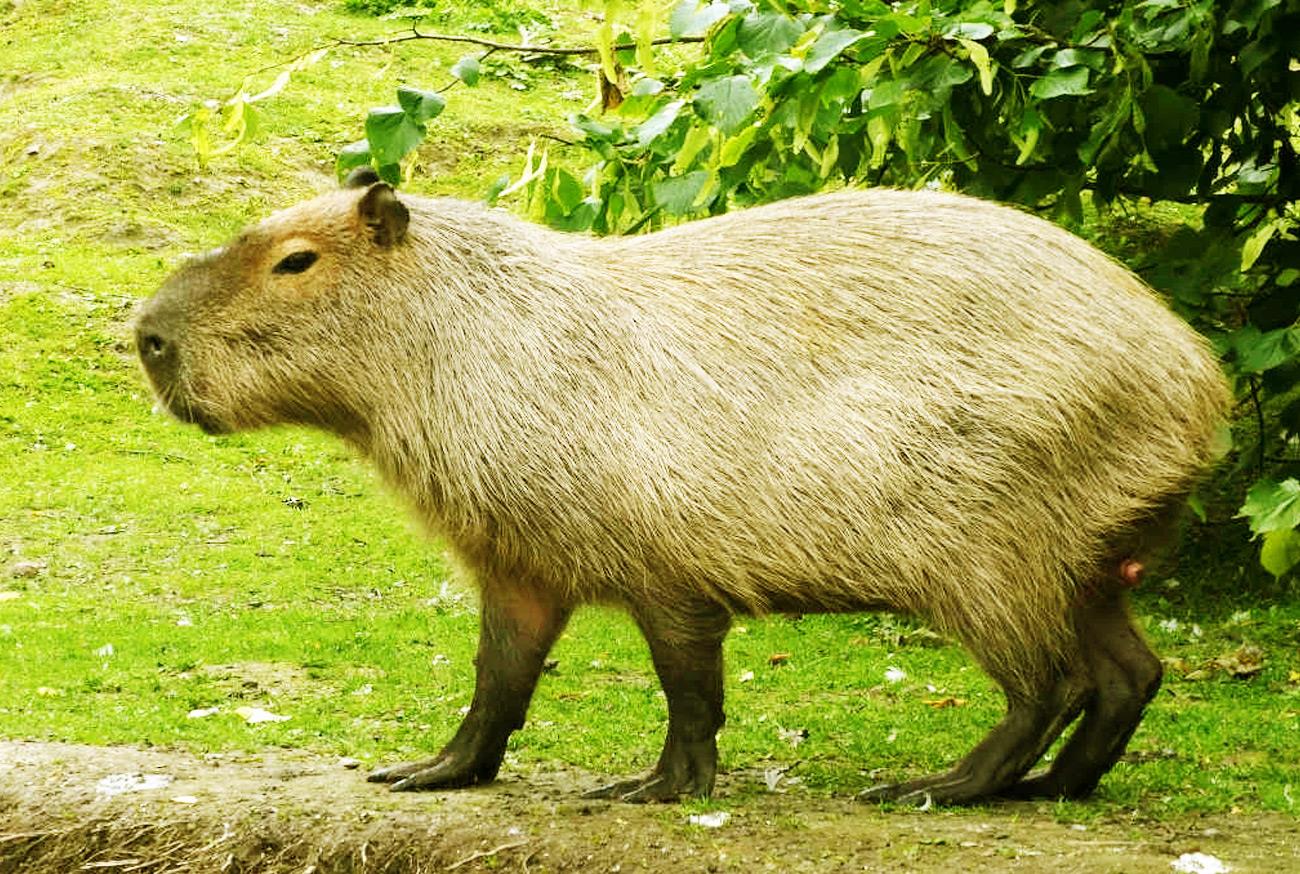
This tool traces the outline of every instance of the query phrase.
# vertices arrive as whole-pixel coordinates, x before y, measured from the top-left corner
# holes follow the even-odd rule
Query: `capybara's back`
[[[602,240],[560,235],[468,203],[402,197],[364,177],[359,186],[288,210],[175,276],[140,318],[141,354],[162,398],[181,416],[216,431],[292,420],[331,428],[362,449],[477,574],[484,598],[478,693],[463,728],[437,758],[378,772],[401,788],[460,785],[494,777],[507,735],[520,724],[542,659],[574,605],[595,599],[626,605],[646,635],[670,705],[666,750],[652,774],[605,790],[628,799],[667,798],[712,787],[721,704],[720,643],[731,613],[897,610],[920,613],[967,645],[1008,694],[1009,716],[951,773],[872,791],[871,796],[963,801],[992,794],[1085,795],[1118,757],[1159,681],[1159,665],[1126,618],[1123,594],[1212,454],[1229,396],[1210,348],[1125,269],[1063,230],[1014,210],[944,193],[877,190],[802,198],[631,238]],[[1020,780],[1044,748],[1082,710],[1084,720],[1046,775]]]

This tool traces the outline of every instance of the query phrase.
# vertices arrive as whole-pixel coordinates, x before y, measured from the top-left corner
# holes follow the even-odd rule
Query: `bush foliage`
[[[1279,577],[1300,563],[1300,248],[1300,0],[1072,0],[1062,3],[971,0],[884,3],[877,0],[682,0],[670,9],[650,0],[605,0],[593,36],[601,99],[571,120],[584,159],[555,161],[541,148],[531,148],[520,179],[497,181],[488,197],[516,196],[536,219],[564,230],[627,233],[838,185],[942,186],[1017,204],[1075,226],[1083,222],[1085,202],[1104,210],[1125,199],[1180,204],[1181,225],[1156,244],[1144,276],[1217,345],[1248,412],[1238,433],[1239,462],[1255,482],[1240,511],[1262,542],[1262,564]],[[370,161],[393,182],[444,101],[438,93],[404,90],[397,106],[372,111],[365,139],[343,151],[339,171]],[[477,81],[478,57],[471,54],[452,70],[468,86]],[[666,32],[684,45],[665,53],[654,42]]]

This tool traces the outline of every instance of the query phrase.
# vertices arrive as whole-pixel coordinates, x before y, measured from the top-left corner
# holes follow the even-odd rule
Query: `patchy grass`
[[[184,252],[213,246],[245,222],[332,184],[332,154],[359,135],[365,109],[389,101],[397,84],[440,85],[461,50],[429,44],[333,52],[266,105],[266,134],[201,172],[173,122],[199,101],[233,92],[244,76],[302,53],[332,36],[370,37],[396,29],[395,22],[342,14],[341,5],[270,2],[111,4],[47,1],[0,9],[0,193],[11,219],[0,229],[0,570],[0,736],[103,744],[132,743],[215,751],[292,747],[378,762],[425,754],[449,737],[471,693],[476,620],[471,597],[439,548],[416,532],[369,472],[331,439],[291,429],[214,439],[156,416],[126,340],[130,312]],[[961,651],[888,616],[744,620],[727,645],[729,722],[720,739],[724,770],[778,770],[818,792],[850,792],[875,782],[942,768],[964,753],[1001,714],[1001,697]],[[1222,599],[1199,605],[1156,583],[1138,605],[1152,639],[1172,661],[1168,683],[1095,803],[1048,806],[1061,819],[1081,820],[1124,809],[1165,816],[1188,811],[1294,811],[1300,730],[1300,607],[1291,599],[1269,604],[1232,594],[1232,567],[1223,566]],[[594,609],[580,614],[558,645],[525,730],[514,737],[508,763],[562,763],[610,776],[644,769],[659,752],[665,709],[642,643],[624,616]],[[518,170],[527,141],[587,102],[588,82],[567,72],[516,65],[517,74],[456,92],[432,130],[415,188],[475,198],[501,171]],[[240,706],[259,706],[291,719],[253,726],[235,714]],[[554,16],[567,4],[535,4]]]

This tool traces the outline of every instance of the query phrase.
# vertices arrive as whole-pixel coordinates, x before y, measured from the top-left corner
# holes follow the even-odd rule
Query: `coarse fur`
[[[945,192],[884,190],[848,191],[788,200],[635,237],[599,239],[553,232],[477,204],[402,195],[410,223],[389,242],[361,202],[386,185],[336,191],[277,214],[226,246],[183,267],[146,309],[141,323],[166,324],[177,358],[154,383],[171,410],[216,432],[298,421],[337,432],[367,456],[489,588],[516,586],[538,604],[624,604],[668,642],[712,634],[714,607],[733,613],[895,610],[919,614],[964,643],[1014,701],[1034,700],[1089,659],[1077,605],[1093,597],[1122,598],[1120,563],[1145,558],[1150,540],[1211,460],[1230,395],[1209,347],[1127,270],[1066,231],[1016,210]],[[271,267],[300,249],[319,257],[304,273],[276,274]]]

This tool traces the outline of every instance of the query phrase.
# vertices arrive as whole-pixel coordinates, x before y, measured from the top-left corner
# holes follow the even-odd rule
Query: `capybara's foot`
[[[625,780],[591,790],[583,794],[583,798],[600,799],[607,799],[632,803],[667,802],[674,802],[685,796],[708,796],[708,789],[701,790],[695,786],[693,781],[685,779],[677,779],[653,772],[643,777]]]
[[[400,764],[372,772],[367,778],[370,782],[389,783],[391,791],[409,791],[457,788],[491,781],[495,777],[496,767],[489,770],[476,767],[453,755],[443,754],[435,758]]]
[[[866,802],[892,802],[927,807],[931,804],[964,804],[984,799],[991,794],[986,781],[976,779],[969,775],[956,775],[952,771],[895,784],[881,784],[867,789],[858,794],[858,800]]]
[[[1028,775],[1002,792],[1001,797],[1013,800],[1049,799],[1055,800],[1063,798],[1076,797],[1063,784],[1058,775],[1045,769]]]
[[[671,731],[657,766],[646,776],[617,782],[585,793],[583,797],[608,799],[634,803],[659,802],[672,802],[684,797],[708,797],[712,791],[716,773],[716,743],[712,735],[703,740],[691,742],[682,740]]]

